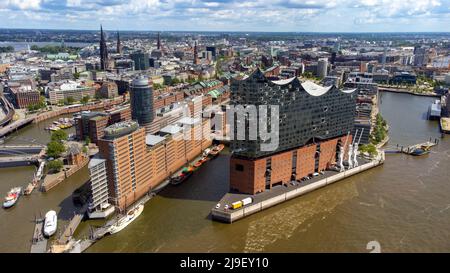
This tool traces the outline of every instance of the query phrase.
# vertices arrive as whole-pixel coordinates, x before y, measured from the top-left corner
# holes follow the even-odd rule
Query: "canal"
[[[91,247],[87,252],[349,252],[368,252],[365,247],[369,241],[379,241],[382,252],[448,252],[450,248],[450,179],[450,137],[446,136],[430,154],[422,157],[413,157],[401,154],[388,155],[384,165],[243,219],[230,225],[211,221],[209,212],[228,188],[228,155],[224,154],[209,162],[187,181],[177,187],[169,186],[147,203],[141,216],[121,232],[104,238]],[[88,177],[85,172],[45,194],[35,192],[30,199],[23,197],[14,209],[0,212],[0,252],[11,251],[28,252],[32,226],[29,222],[37,210],[55,209],[61,213],[71,206],[70,193]],[[428,106],[435,99],[395,93],[382,93],[380,97],[380,110],[390,126],[390,145],[409,145],[440,137],[438,123],[425,120]],[[25,168],[18,173],[11,169],[0,169],[1,180],[0,189],[2,193],[14,185],[18,185],[33,172]],[[87,234],[90,225],[98,225],[93,221],[82,222],[77,234],[79,238]],[[21,136],[28,130],[35,130],[36,125],[18,132]]]

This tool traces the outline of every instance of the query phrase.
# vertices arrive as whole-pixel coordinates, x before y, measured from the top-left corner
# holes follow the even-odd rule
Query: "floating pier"
[[[384,163],[384,152],[380,151],[377,159],[370,161],[359,159],[361,165],[357,167],[341,172],[331,171],[325,171],[323,175],[301,182],[295,182],[295,185],[287,184],[274,187],[270,190],[254,195],[246,194],[228,193],[219,201],[220,207],[211,209],[212,219],[226,223],[230,223],[271,207],[307,193],[369,169],[380,165]],[[252,197],[253,202],[238,209],[224,209],[225,204],[229,206],[234,202],[242,200],[249,197]]]
[[[65,249],[64,252],[77,253],[81,253],[83,252],[96,242],[101,239],[108,234],[109,234],[109,230],[112,225],[116,223],[117,219],[113,218],[107,222],[102,226],[96,228],[90,227],[89,233],[89,237],[86,239],[75,241],[71,238],[67,243],[70,247]],[[136,202],[134,206],[145,203],[155,196],[155,193],[149,191],[149,193]]]
[[[439,143],[439,139],[435,139],[433,142],[430,137],[430,140],[426,142],[413,145],[405,147],[397,144],[396,147],[392,147],[385,150],[385,154],[402,153],[412,155],[415,150],[420,148],[427,149],[427,150],[435,146]]]
[[[31,242],[31,246],[30,253],[46,253],[47,251],[47,239],[44,235],[43,232],[44,218],[36,218],[35,221],[35,226],[34,231]]]

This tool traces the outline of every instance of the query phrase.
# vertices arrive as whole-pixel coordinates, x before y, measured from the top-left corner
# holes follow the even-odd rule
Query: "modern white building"
[[[104,218],[114,212],[114,207],[108,202],[109,200],[108,185],[107,181],[106,160],[104,159],[94,158],[90,160],[88,167],[90,176],[90,184],[91,196],[89,204],[88,211],[89,218]]]
[[[95,98],[95,88],[93,87],[83,85],[78,82],[67,80],[48,84],[47,90],[51,105],[52,104],[57,104],[61,101],[67,100],[70,96],[74,101],[80,101],[83,97],[88,96],[91,98]]]
[[[328,59],[326,58],[321,58],[318,60],[317,69],[317,76],[322,79],[323,78],[327,76],[328,66]]]

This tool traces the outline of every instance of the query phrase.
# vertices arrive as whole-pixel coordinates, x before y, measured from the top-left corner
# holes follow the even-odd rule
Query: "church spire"
[[[160,32],[158,32],[157,37],[157,49],[160,50],[161,50],[161,43],[160,36]]]
[[[100,35],[100,56],[101,66],[101,70],[106,70],[107,68],[108,56],[108,52],[105,39],[105,37],[101,24]]]
[[[193,62],[194,64],[198,64],[198,52],[197,45],[197,41],[195,41],[194,48],[194,58]]]
[[[117,31],[117,49],[116,49],[118,54],[121,54],[122,52],[121,43],[120,38],[119,31]]]

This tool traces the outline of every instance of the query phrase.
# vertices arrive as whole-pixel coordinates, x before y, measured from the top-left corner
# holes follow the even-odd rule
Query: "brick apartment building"
[[[113,124],[105,129],[104,137],[98,141],[99,151],[100,156],[106,160],[109,193],[112,203],[120,209],[124,209],[142,197],[189,161],[193,159],[213,142],[204,136],[210,132],[210,124],[208,119],[183,118],[175,124],[165,127],[157,134],[147,134],[145,128],[139,127],[135,121],[129,121]],[[193,125],[186,130],[182,130],[188,125]],[[190,136],[190,141],[185,138],[186,134]]]
[[[128,107],[120,107],[116,108],[110,109],[103,112],[96,112],[84,113],[80,116],[75,118],[76,137],[80,140],[84,140],[88,136],[91,142],[97,144],[98,140],[102,138],[104,134],[104,130],[107,126],[123,121],[127,121],[131,120],[131,109]]]

